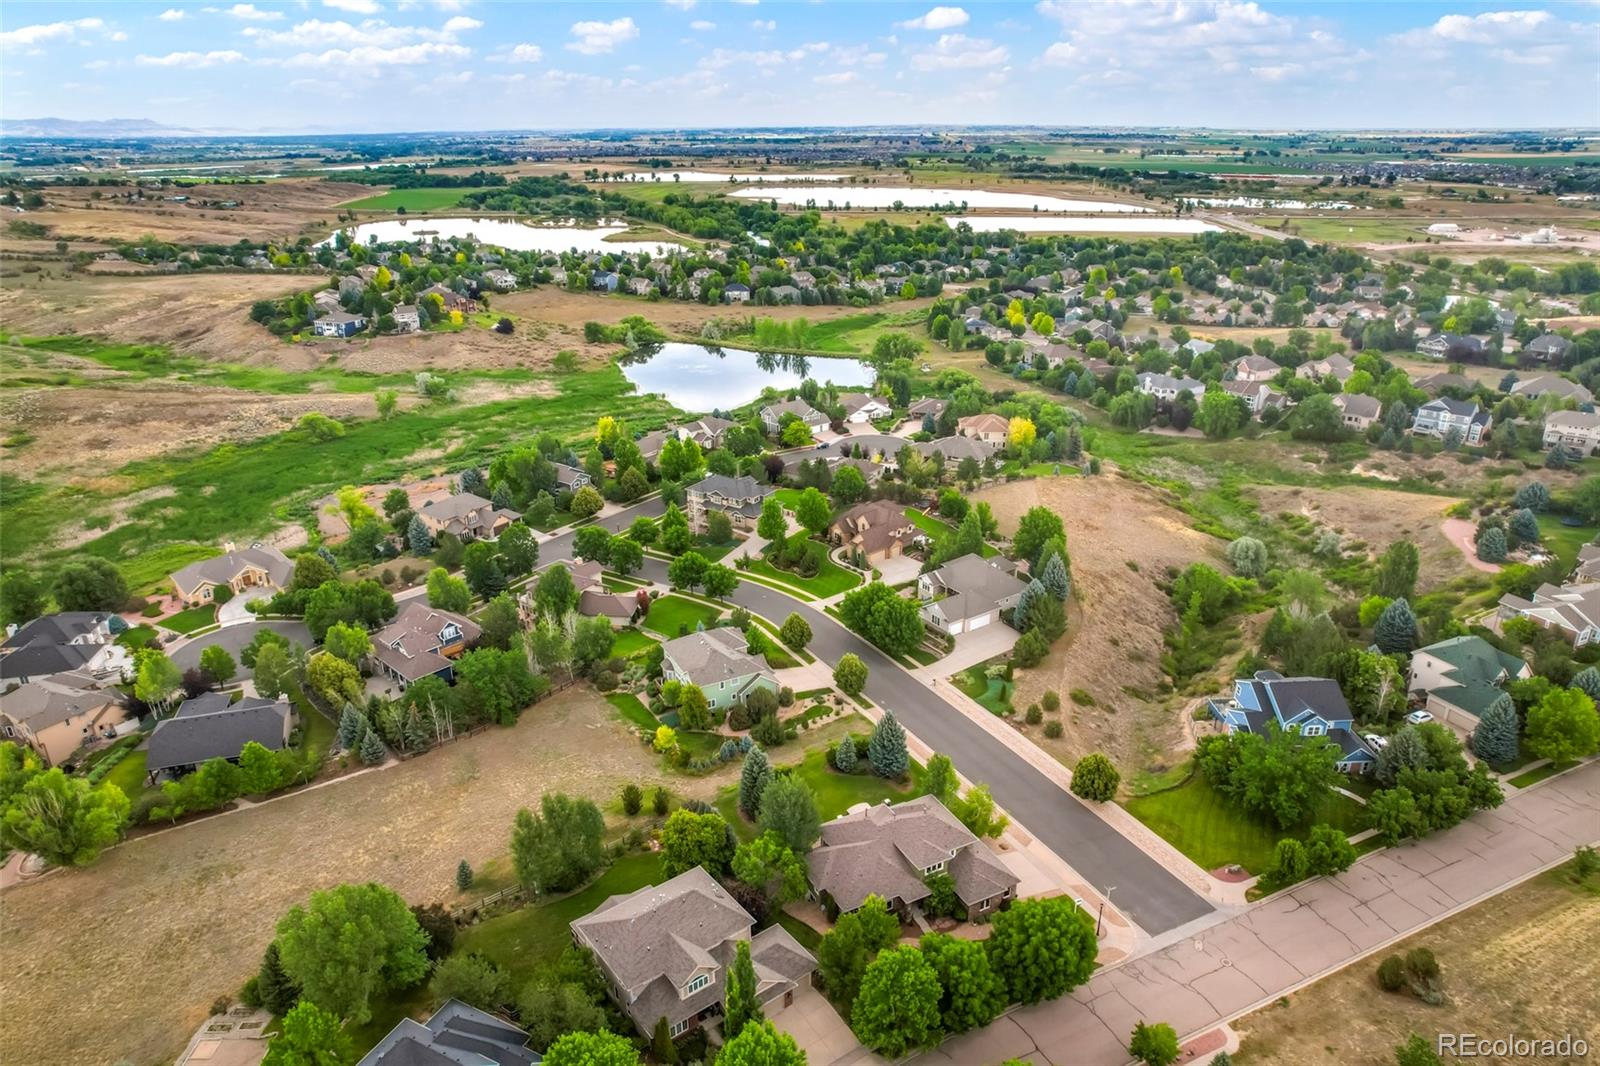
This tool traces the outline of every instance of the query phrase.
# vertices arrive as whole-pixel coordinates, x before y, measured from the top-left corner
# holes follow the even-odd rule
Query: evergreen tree
[[[1476,554],[1479,559],[1486,562],[1502,562],[1506,557],[1508,546],[1506,532],[1496,527],[1491,527],[1482,531],[1476,541]]]
[[[663,1015],[658,1020],[653,1032],[651,1043],[651,1055],[655,1062],[669,1066],[674,1066],[681,1061],[676,1046],[671,1037],[667,1020]]]
[[[1058,600],[1065,601],[1070,593],[1070,583],[1065,564],[1059,555],[1052,554],[1039,579],[1047,590]]]
[[[723,1032],[725,1041],[735,1039],[747,1024],[761,1022],[765,1018],[756,997],[756,979],[750,954],[748,941],[742,940],[737,943],[735,959],[726,976],[725,983]]]
[[[1531,481],[1518,488],[1513,500],[1514,506],[1519,509],[1529,509],[1536,512],[1541,512],[1547,509],[1550,503],[1550,493],[1547,487],[1537,481]]]
[[[904,730],[898,723],[893,712],[887,710],[874,729],[868,745],[868,759],[873,771],[877,776],[888,779],[898,779],[906,773],[909,759]]]
[[[1379,616],[1374,628],[1374,640],[1380,650],[1386,654],[1408,654],[1415,648],[1417,641],[1417,624],[1416,619],[1406,599],[1401,597],[1390,603]]]
[[[413,515],[407,527],[407,541],[411,552],[416,555],[425,555],[433,549],[433,539],[426,526],[419,516]]]
[[[340,747],[348,751],[353,750],[358,746],[368,727],[366,721],[352,704],[348,702],[344,705],[338,725],[337,736]]]
[[[1541,537],[1537,519],[1533,511],[1527,508],[1523,508],[1514,512],[1508,524],[1508,528],[1519,544],[1527,544],[1538,543]]]
[[[1518,720],[1514,704],[1510,696],[1502,693],[1483,713],[1471,736],[1471,748],[1479,758],[1491,763],[1509,763],[1516,759],[1519,751]],[[1591,667],[1588,672],[1595,673]]]
[[[368,765],[375,765],[383,761],[386,754],[384,744],[375,731],[368,730],[362,740],[359,747],[359,756],[362,762]]]
[[[460,860],[456,870],[455,881],[458,891],[465,891],[472,886],[474,878],[473,871],[468,861],[464,858]]]
[[[753,821],[759,814],[761,797],[772,777],[770,763],[762,748],[758,745],[751,748],[744,759],[739,788],[738,804],[741,811]]]
[[[1039,578],[1033,578],[1023,589],[1013,610],[1013,617],[1019,625],[1024,624],[1035,601],[1050,594]]]
[[[300,987],[283,969],[277,943],[268,944],[257,977],[257,991],[262,1007],[280,1017],[288,1013],[299,999],[301,992]]]
[[[857,764],[857,756],[855,740],[853,735],[847,735],[839,744],[835,753],[834,760],[835,768],[844,773],[853,773]]]
[[[1572,686],[1578,688],[1593,699],[1600,701],[1600,671],[1594,666],[1587,666],[1573,677]]]

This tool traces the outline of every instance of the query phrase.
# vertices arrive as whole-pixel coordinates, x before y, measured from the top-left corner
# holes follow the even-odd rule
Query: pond
[[[813,201],[821,208],[889,208],[897,203],[906,208],[944,207],[964,205],[968,208],[982,208],[1092,213],[1148,213],[1152,208],[1115,202],[1068,199],[1040,194],[956,188],[895,186],[852,186],[845,188],[820,190],[802,186],[736,190],[731,196],[771,201],[790,206],[802,206]]]
[[[1192,235],[1209,232],[1220,232],[1222,227],[1196,219],[1129,217],[1077,217],[1071,218],[1030,216],[978,215],[946,216],[945,222],[953,229],[964,222],[971,226],[974,232],[996,232],[1008,229],[1024,233],[1118,233],[1156,235]]]
[[[352,240],[362,244],[408,242],[426,239],[457,239],[470,237],[481,244],[521,251],[534,251],[556,253],[571,250],[583,253],[641,253],[660,254],[682,249],[682,245],[667,241],[613,240],[608,238],[626,232],[627,226],[617,223],[605,223],[591,227],[551,224],[501,218],[431,218],[395,219],[365,223],[346,229]]]
[[[742,349],[673,342],[643,348],[618,360],[624,375],[643,393],[658,393],[681,410],[697,414],[739,407],[756,399],[767,386],[784,390],[796,387],[808,377],[818,382],[853,387],[869,387],[875,378],[871,366],[856,359],[763,353]]]
[[[758,183],[791,181],[796,182],[837,182],[845,180],[848,175],[815,173],[738,173],[689,170],[663,170],[652,172],[639,172],[615,175],[612,180],[619,180],[635,182],[681,183],[686,182]]]

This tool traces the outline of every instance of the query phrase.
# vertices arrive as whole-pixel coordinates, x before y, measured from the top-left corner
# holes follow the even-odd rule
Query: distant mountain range
[[[145,119],[74,120],[49,117],[34,119],[0,120],[0,136],[16,137],[69,138],[96,138],[204,136],[224,131],[176,127]]]

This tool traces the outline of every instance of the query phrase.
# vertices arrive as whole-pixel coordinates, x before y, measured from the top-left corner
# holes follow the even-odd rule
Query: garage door
[[[967,625],[968,632],[987,626],[993,619],[993,614],[989,613],[982,616],[975,617],[968,620]]]

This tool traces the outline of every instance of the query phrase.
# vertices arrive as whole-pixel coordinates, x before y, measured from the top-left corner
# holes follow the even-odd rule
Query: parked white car
[[[1423,710],[1419,710],[1409,713],[1406,717],[1407,722],[1413,724],[1420,724],[1432,721],[1433,717],[1430,712]]]
[[[1387,737],[1371,733],[1363,735],[1362,739],[1375,751],[1380,751],[1384,749],[1389,742]]]

